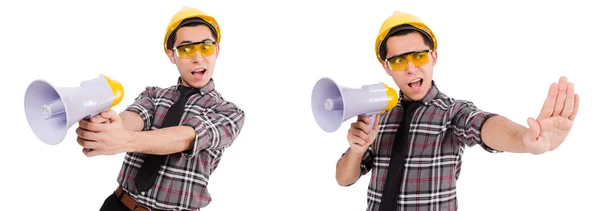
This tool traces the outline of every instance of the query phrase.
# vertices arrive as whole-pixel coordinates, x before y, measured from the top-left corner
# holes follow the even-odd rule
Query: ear
[[[389,76],[391,76],[391,71],[389,67],[385,61],[382,61],[381,64],[384,69]]]
[[[170,50],[167,51],[167,56],[168,56],[171,63],[174,64],[175,64],[176,60],[175,62],[174,51]]]
[[[432,66],[435,66],[437,62],[437,51],[432,51],[431,55],[432,57]]]

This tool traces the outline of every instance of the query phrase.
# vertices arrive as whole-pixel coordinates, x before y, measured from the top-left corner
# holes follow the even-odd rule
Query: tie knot
[[[183,86],[179,86],[178,91],[179,91],[181,95],[180,98],[184,99],[189,97],[189,96],[198,92],[199,92],[198,89],[194,88],[187,87]]]

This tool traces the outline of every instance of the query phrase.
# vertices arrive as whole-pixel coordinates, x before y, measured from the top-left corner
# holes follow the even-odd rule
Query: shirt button
[[[143,192],[142,190],[141,195],[144,196],[145,194],[144,190]]]

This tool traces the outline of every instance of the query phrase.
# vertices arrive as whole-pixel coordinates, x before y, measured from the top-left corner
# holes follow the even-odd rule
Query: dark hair
[[[181,24],[172,31],[167,41],[167,49],[171,50],[174,46],[176,39],[176,33],[180,28],[187,27],[192,27],[196,26],[203,25],[207,26],[209,28],[214,39],[217,39],[217,34],[213,26],[211,25],[207,22],[200,18],[190,18],[182,21]]]
[[[384,60],[386,59],[387,51],[387,40],[391,37],[397,36],[401,36],[416,32],[416,33],[420,34],[423,40],[423,41],[429,48],[431,51],[433,48],[433,43],[428,34],[425,34],[424,32],[417,29],[411,29],[411,28],[399,30],[395,31],[393,27],[390,31],[392,31],[392,33],[387,36],[387,37],[381,45],[380,50],[380,57]],[[401,25],[394,28],[404,27],[407,25]]]

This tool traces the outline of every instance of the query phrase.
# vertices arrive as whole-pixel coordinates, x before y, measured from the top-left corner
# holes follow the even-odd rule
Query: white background
[[[439,57],[434,76],[442,92],[456,98],[472,100],[482,109],[498,113],[524,125],[528,116],[536,117],[546,96],[549,85],[564,74],[573,82],[581,98],[580,113],[570,136],[557,151],[538,156],[523,154],[490,154],[477,147],[467,149],[458,186],[459,210],[584,210],[597,207],[600,185],[598,177],[598,147],[597,124],[598,86],[596,80],[600,69],[597,63],[600,33],[597,28],[598,13],[593,1],[547,1],[536,3],[532,1],[500,1],[493,3],[454,1],[376,1],[357,3],[334,3],[330,1],[174,1],[70,1],[1,1],[0,6],[0,36],[3,103],[0,179],[4,195],[0,200],[0,210],[98,210],[104,200],[117,186],[116,179],[124,154],[86,158],[76,143],[75,124],[62,144],[51,146],[39,142],[29,128],[24,115],[23,98],[27,84],[36,79],[45,79],[58,86],[76,86],[82,81],[104,74],[123,83],[126,97],[114,110],[121,111],[148,85],[167,87],[175,83],[178,73],[162,50],[164,31],[171,16],[184,5],[199,7],[218,19],[223,33],[222,45],[214,76],[217,90],[246,111],[247,120],[239,139],[227,151],[218,169],[211,177],[209,188],[214,200],[205,210],[365,210],[367,176],[351,187],[339,187],[335,180],[335,163],[347,146],[346,133],[349,121],[333,134],[321,131],[314,122],[310,107],[310,95],[314,84],[320,77],[331,77],[344,86],[356,87],[381,81],[394,85],[374,56],[374,40],[381,24],[396,9],[416,14],[427,22],[439,39]]]

